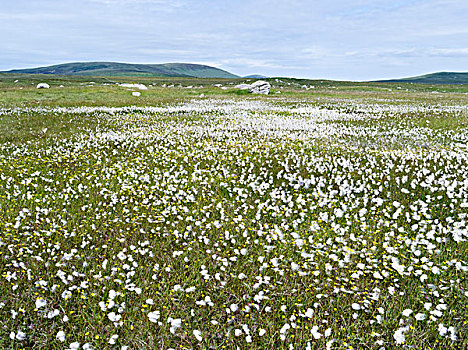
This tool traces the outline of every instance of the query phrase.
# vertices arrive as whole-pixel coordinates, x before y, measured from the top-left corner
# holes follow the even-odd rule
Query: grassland
[[[52,78],[49,91],[34,89],[44,76],[0,75],[0,348],[9,349],[367,349],[467,349],[468,249],[468,95],[466,86],[422,86],[414,84],[348,83],[270,78],[274,92],[269,96],[244,95],[231,87],[243,80],[152,78]],[[148,87],[139,98],[115,82],[145,83]]]

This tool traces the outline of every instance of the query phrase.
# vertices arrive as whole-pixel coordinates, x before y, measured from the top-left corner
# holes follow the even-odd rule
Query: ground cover
[[[37,106],[19,103],[16,89],[11,106],[6,98],[0,111],[0,347],[50,349],[157,348],[170,349],[378,349],[411,348],[415,349],[464,348],[468,347],[467,320],[468,155],[467,99],[463,93],[440,96],[422,91],[413,93],[374,92],[318,93],[288,89],[273,97],[237,96],[210,86],[201,97],[191,89],[169,90],[166,96],[158,86],[143,106],[117,107],[83,107],[78,102],[89,97],[76,93],[76,107],[60,107],[48,97]],[[129,91],[112,87],[120,97]]]

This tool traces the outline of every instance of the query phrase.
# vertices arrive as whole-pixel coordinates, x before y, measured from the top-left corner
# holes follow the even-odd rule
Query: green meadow
[[[72,77],[0,73],[0,349],[466,349],[468,345],[468,242],[468,85],[423,85],[407,83],[360,83],[280,78],[267,79],[273,87],[269,95],[252,95],[234,88],[248,79],[214,79],[131,77]],[[118,86],[122,83],[143,83],[148,90]],[[37,83],[47,82],[51,89],[36,89]]]

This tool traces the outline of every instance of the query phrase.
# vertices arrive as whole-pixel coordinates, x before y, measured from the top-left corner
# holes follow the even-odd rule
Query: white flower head
[[[38,309],[47,305],[47,301],[46,300],[41,298],[37,298],[35,304],[37,309]]]
[[[182,323],[182,320],[180,318],[176,319],[172,319],[170,316],[167,321],[167,322],[171,324],[170,331],[173,335],[177,329],[181,327]]]
[[[401,344],[405,342],[405,334],[404,334],[407,330],[407,328],[405,327],[397,329],[393,336],[395,340],[397,345]]]
[[[196,338],[200,343],[203,339],[201,335],[202,335],[201,331],[197,330],[193,330],[193,333]]]
[[[320,327],[316,326],[313,326],[311,330],[311,333],[314,338],[315,339],[317,340],[321,338],[322,336],[322,335],[319,331],[318,333],[318,328]]]
[[[445,336],[448,330],[447,326],[446,328],[442,323],[438,325],[438,329],[440,336]]]
[[[415,319],[419,321],[421,321],[425,319],[426,318],[426,314],[420,313],[419,313],[415,315]]]
[[[121,318],[121,315],[114,313],[116,312],[112,312],[107,315],[110,321],[114,322],[118,322]]]
[[[80,345],[80,343],[78,342],[74,342],[70,344],[69,347],[72,350],[74,350],[79,349]]]
[[[65,333],[63,331],[59,331],[56,336],[56,339],[62,342],[66,341],[65,340]]]
[[[118,335],[114,334],[116,335],[112,335],[110,338],[108,343],[112,345],[114,345],[117,339],[118,339]]]
[[[305,314],[303,315],[308,318],[312,318],[313,316],[314,310],[312,308],[308,308]]]
[[[405,309],[402,313],[403,316],[408,317],[410,316],[413,311],[410,309]]]
[[[148,317],[151,322],[156,323],[157,321],[160,317],[160,312],[158,311],[148,312]]]

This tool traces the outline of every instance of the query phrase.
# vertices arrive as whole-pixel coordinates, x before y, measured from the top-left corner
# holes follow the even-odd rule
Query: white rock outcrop
[[[268,95],[270,92],[271,86],[268,82],[260,80],[255,82],[251,85],[251,86],[249,90],[250,93],[257,94],[263,94]]]
[[[132,96],[139,97],[141,96],[141,93],[139,92],[132,92]]]
[[[124,84],[119,84],[119,86],[124,87],[131,88],[135,88],[141,90],[148,90],[148,88],[143,84],[136,84],[122,83]]]
[[[236,85],[235,88],[237,89],[244,90],[248,90],[252,87],[250,86],[252,85],[248,84],[243,83],[243,84]]]
[[[50,87],[50,85],[46,83],[41,83],[37,84],[36,88],[39,89],[49,89]]]

